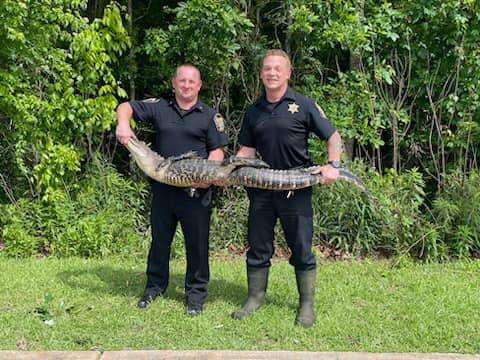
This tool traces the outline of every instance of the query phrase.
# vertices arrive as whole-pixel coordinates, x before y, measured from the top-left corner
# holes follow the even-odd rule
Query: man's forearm
[[[223,161],[224,157],[224,152],[222,148],[218,148],[209,152],[208,156],[208,160],[210,160]]]
[[[133,114],[133,110],[129,103],[126,102],[121,104],[117,107],[117,109],[116,113],[117,117],[118,125],[123,126],[129,126],[130,122],[131,117],[132,118]]]
[[[236,155],[237,157],[250,158],[255,158],[256,154],[256,149],[251,147],[243,146],[242,145]]]
[[[327,142],[328,160],[340,160],[340,158],[342,151],[342,145],[341,138],[338,132],[334,132],[330,137]]]
[[[133,131],[130,126],[130,120],[133,114],[133,110],[129,103],[123,103],[118,106],[116,113],[117,117],[117,125],[115,133],[117,139],[121,144],[126,145],[130,139],[130,138],[135,137]]]

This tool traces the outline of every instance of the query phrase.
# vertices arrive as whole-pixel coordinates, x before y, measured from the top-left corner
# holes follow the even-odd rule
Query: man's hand
[[[117,139],[122,145],[126,145],[130,139],[131,138],[135,138],[135,135],[133,131],[129,125],[128,125],[121,124],[117,125],[115,134]]]
[[[217,186],[224,187],[228,185],[228,180],[226,179],[220,178],[222,179],[217,179],[213,181],[212,180],[212,184]]]
[[[207,182],[196,182],[198,183],[194,183],[190,186],[193,188],[200,188],[205,189],[211,186],[211,184]]]
[[[320,166],[315,168],[311,173],[312,174],[321,176],[321,178],[320,182],[322,185],[329,184],[334,182],[338,179],[339,175],[339,170],[335,168],[328,164],[326,165]]]

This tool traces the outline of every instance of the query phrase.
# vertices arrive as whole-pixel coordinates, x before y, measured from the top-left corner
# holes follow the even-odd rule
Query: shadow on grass
[[[139,298],[143,292],[146,280],[145,273],[134,270],[130,270],[106,265],[101,265],[87,269],[78,269],[61,272],[56,276],[66,285],[74,289],[87,291],[92,294]],[[224,301],[236,305],[242,305],[247,296],[246,284],[240,285],[221,279],[211,279],[209,285],[209,293],[207,299],[208,302],[213,302],[217,300]],[[170,275],[170,282],[164,297],[178,301],[183,303],[184,297],[184,273],[172,271]]]

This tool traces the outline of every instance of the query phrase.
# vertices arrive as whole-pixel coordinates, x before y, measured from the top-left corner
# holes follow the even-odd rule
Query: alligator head
[[[162,157],[156,152],[150,149],[144,142],[139,140],[135,138],[130,138],[130,139],[126,146],[129,151],[137,164],[142,171],[147,175],[152,178],[157,179],[162,177],[162,173],[165,169],[166,159]]]

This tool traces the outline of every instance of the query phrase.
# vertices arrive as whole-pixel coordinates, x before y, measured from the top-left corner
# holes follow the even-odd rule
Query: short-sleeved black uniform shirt
[[[286,92],[279,102],[273,104],[268,102],[264,96],[260,97],[257,101],[247,108],[238,139],[241,145],[256,148],[262,159],[274,169],[288,169],[310,165],[311,161],[308,152],[308,136],[311,131],[322,139],[328,139],[336,130],[328,120],[322,116],[315,102],[288,87]]]
[[[152,123],[155,129],[156,135],[156,143],[153,149],[164,157],[176,156],[191,151],[196,151],[199,156],[203,158],[207,158],[210,151],[228,144],[228,140],[226,134],[218,129],[215,121],[216,111],[203,103],[199,101],[190,109],[186,111],[180,109],[175,100],[155,99],[156,98],[139,101],[130,101],[129,103],[133,109],[135,119]]]

